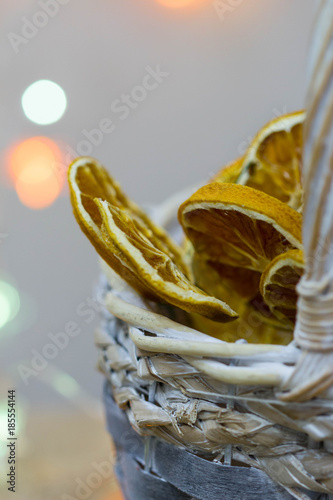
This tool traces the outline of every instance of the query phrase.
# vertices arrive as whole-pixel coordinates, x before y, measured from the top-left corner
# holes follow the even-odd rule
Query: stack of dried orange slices
[[[105,262],[140,294],[148,299],[171,304],[187,312],[189,324],[204,332],[228,341],[244,338],[249,342],[286,344],[290,342],[295,320],[297,298],[295,288],[304,268],[301,237],[302,215],[301,157],[304,113],[298,112],[277,118],[264,127],[253,140],[244,156],[222,170],[211,183],[201,188],[180,206],[178,217],[186,235],[184,245],[180,248],[162,228],[155,225],[143,211],[122,192],[119,186],[99,163],[91,158],[79,158],[69,168],[69,184],[74,214],[81,228]]]

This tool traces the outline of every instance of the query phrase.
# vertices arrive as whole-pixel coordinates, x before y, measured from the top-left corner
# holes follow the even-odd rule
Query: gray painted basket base
[[[156,438],[139,436],[132,428],[124,411],[118,408],[112,397],[110,385],[107,381],[104,388],[104,401],[106,412],[108,430],[112,436],[117,450],[117,463],[115,470],[125,496],[126,500],[180,500],[184,499],[203,500],[291,500],[293,497],[273,481],[263,472],[253,468],[234,466],[227,466],[201,458],[180,448],[171,445]],[[313,499],[326,498],[315,493]]]

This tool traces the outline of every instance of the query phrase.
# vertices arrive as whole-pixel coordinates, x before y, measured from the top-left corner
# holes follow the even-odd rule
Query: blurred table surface
[[[111,439],[106,430],[103,418],[93,418],[89,416],[75,411],[49,411],[32,409],[26,417],[26,422],[24,427],[17,437],[17,465],[16,474],[17,478],[15,500],[123,500],[112,466],[115,462],[115,454]],[[13,498],[12,493],[7,491],[7,485],[1,480],[0,491],[1,499]],[[8,466],[4,461],[4,469],[6,475]]]

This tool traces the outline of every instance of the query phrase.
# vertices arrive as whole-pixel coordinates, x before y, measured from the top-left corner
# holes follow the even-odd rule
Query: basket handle
[[[319,6],[314,29],[309,61],[310,76],[306,104],[307,115],[304,128],[303,175],[304,194],[303,237],[305,261],[305,272],[297,287],[299,297],[297,307],[298,312],[295,330],[295,340],[302,350],[302,354],[291,377],[284,388],[289,391],[281,396],[283,400],[307,400],[333,388],[333,0],[322,0]]]

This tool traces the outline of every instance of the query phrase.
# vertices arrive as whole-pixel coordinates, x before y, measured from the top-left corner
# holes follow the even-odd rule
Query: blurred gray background
[[[96,356],[93,344],[93,330],[98,320],[95,313],[78,314],[76,309],[93,311],[88,303],[98,276],[97,255],[75,222],[65,186],[52,204],[38,210],[27,207],[18,197],[10,171],[13,148],[30,137],[43,136],[55,141],[63,155],[57,173],[57,182],[62,183],[71,155],[82,152],[82,140],[106,118],[112,120],[113,130],[85,146],[89,153],[103,162],[129,195],[142,204],[159,203],[175,192],[197,182],[205,182],[223,165],[243,153],[251,138],[265,122],[281,114],[302,108],[305,95],[306,57],[316,3],[311,0],[220,0],[192,0],[186,7],[172,8],[176,0],[55,0],[59,9],[25,41],[10,34],[21,36],[28,21],[38,20],[37,12],[42,10],[43,0],[2,0],[0,6],[1,32],[0,45],[1,75],[1,101],[0,105],[1,137],[0,280],[15,288],[20,298],[20,308],[14,318],[3,325],[0,331],[2,345],[0,375],[3,390],[16,386],[20,400],[27,410],[41,406],[51,408],[72,405],[98,406],[103,378],[95,371]],[[67,110],[60,120],[50,125],[36,125],[25,117],[21,104],[22,93],[31,83],[41,79],[52,80],[62,87],[67,97]],[[50,334],[62,333],[69,322],[75,322],[81,331],[43,367],[28,376],[23,384],[18,365],[32,369],[32,360],[50,341]],[[145,96],[137,89],[149,71],[158,68],[163,72],[158,85]],[[134,92],[139,102],[121,113],[115,101]]]

